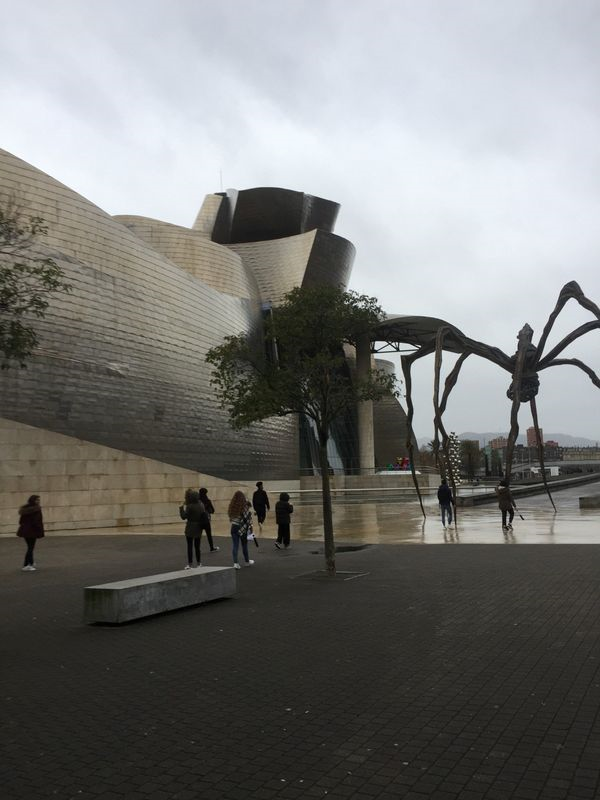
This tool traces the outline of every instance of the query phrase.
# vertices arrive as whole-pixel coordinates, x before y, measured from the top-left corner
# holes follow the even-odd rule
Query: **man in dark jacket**
[[[290,529],[291,515],[293,512],[293,505],[289,503],[289,493],[282,492],[275,507],[276,520],[278,527],[277,539],[274,546],[280,550],[282,546],[287,549],[290,545]]]
[[[262,525],[264,522],[266,517],[266,513],[270,508],[267,492],[263,488],[263,482],[259,480],[256,484],[257,490],[253,493],[252,504],[253,508],[256,514],[259,526],[259,530],[262,531]]]
[[[451,489],[448,485],[446,479],[442,479],[441,484],[438,489],[437,494],[441,512],[442,526],[446,529],[446,515],[448,518],[448,527],[451,526],[453,518],[452,506],[454,505],[454,500]]]

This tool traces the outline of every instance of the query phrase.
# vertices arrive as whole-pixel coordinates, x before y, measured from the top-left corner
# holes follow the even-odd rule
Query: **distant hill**
[[[593,440],[585,437],[578,437],[567,434],[557,433],[552,433],[544,431],[544,441],[551,440],[558,442],[561,447],[591,447],[597,445],[597,440]],[[486,432],[482,433],[470,432],[466,432],[458,434],[459,440],[478,440],[481,448],[490,440],[502,436],[508,437],[508,430],[501,432]],[[417,440],[420,448],[427,445],[431,440],[432,437],[424,437]],[[526,444],[526,435],[520,434],[517,438],[517,444]]]

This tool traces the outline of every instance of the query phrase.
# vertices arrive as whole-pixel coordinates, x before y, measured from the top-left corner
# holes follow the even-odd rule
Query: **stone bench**
[[[98,585],[84,588],[84,623],[121,623],[140,618],[235,595],[237,588],[237,572],[231,567],[200,567],[196,569],[176,571]]]
[[[600,495],[596,494],[587,496],[579,497],[579,508],[593,508],[595,509],[600,508]]]

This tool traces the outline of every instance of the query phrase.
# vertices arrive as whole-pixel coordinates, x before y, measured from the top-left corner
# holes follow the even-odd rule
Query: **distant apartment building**
[[[526,432],[527,446],[530,447],[538,447],[538,439],[535,427],[532,426],[528,428]],[[541,444],[544,444],[543,435],[543,429],[539,429],[540,432]]]
[[[498,450],[506,448],[509,440],[505,437],[501,436],[493,439],[489,440],[488,445],[491,450]]]

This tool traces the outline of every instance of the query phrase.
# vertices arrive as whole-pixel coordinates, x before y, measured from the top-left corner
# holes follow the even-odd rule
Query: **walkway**
[[[587,800],[600,795],[600,549],[595,544],[547,546],[505,544],[491,508],[462,515],[457,534],[463,546],[444,546],[441,526],[435,517],[427,520],[423,540],[441,542],[432,546],[399,546],[393,542],[338,554],[338,579],[322,579],[318,541],[296,536],[291,550],[279,553],[265,536],[255,553],[257,565],[239,572],[239,595],[233,599],[117,627],[85,627],[80,621],[84,585],[179,568],[185,560],[182,535],[50,536],[39,545],[37,573],[19,572],[23,544],[15,538],[0,538],[0,600],[4,614],[1,647],[2,694],[0,779],[3,799],[118,800],[231,800],[283,798],[446,800]],[[526,522],[515,527],[516,541],[580,539],[579,527],[600,530],[598,512],[581,517],[574,508],[553,522],[535,497],[528,500]],[[386,512],[376,523],[403,542],[401,516]],[[228,564],[227,539],[220,536],[221,552],[206,557],[206,564]],[[463,544],[476,538],[498,544]]]

